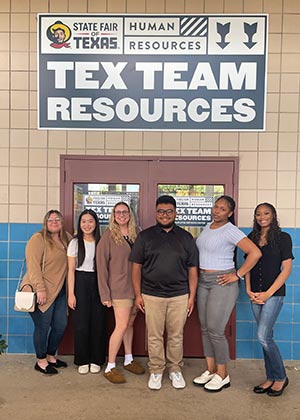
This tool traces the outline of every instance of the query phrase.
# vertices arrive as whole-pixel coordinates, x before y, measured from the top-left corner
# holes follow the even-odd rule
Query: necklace
[[[267,237],[265,236],[261,237],[260,236],[259,245],[261,247],[267,245]]]

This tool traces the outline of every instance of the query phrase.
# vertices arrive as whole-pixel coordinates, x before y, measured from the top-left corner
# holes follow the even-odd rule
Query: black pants
[[[102,305],[98,289],[97,277],[96,273],[88,272],[75,271],[75,286],[76,308],[72,313],[74,332],[74,340],[75,346],[74,363],[77,365],[83,365],[93,363],[99,365],[105,364],[106,352],[106,308]]]

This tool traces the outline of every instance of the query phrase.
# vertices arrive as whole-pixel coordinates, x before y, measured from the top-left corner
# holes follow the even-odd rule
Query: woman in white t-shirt
[[[99,223],[96,213],[92,210],[85,210],[79,215],[77,234],[75,238],[70,242],[67,252],[68,258],[68,304],[72,311],[72,316],[74,331],[74,362],[78,367],[78,372],[81,374],[100,372],[101,366],[105,361],[105,320],[106,308],[102,305],[99,293],[96,269],[95,252],[97,244],[100,240]]]
[[[225,328],[235,304],[239,292],[238,281],[254,266],[261,256],[261,252],[247,236],[235,226],[233,216],[235,205],[234,200],[228,196],[223,196],[217,199],[212,210],[213,222],[206,226],[196,242],[199,252],[199,261],[200,273],[197,296],[198,311],[201,327],[203,347],[208,369],[193,381],[194,385],[203,386],[206,391],[215,392],[219,391],[230,386],[230,378],[228,374],[226,365],[229,360],[228,342],[225,336]],[[236,247],[240,248],[247,256],[241,267],[236,271],[234,257]]]

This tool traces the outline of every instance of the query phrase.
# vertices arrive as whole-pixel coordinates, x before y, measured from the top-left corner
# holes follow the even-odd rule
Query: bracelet
[[[243,278],[239,273],[238,269],[235,273],[239,280],[242,280]]]

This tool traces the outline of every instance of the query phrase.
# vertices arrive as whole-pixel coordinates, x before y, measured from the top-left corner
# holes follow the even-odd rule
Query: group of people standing
[[[72,314],[74,334],[74,360],[80,374],[99,373],[106,360],[106,316],[107,308],[113,307],[115,326],[108,343],[108,360],[103,376],[112,383],[122,383],[126,381],[123,372],[116,367],[116,357],[123,341],[124,349],[124,369],[135,374],[142,374],[146,371],[132,356],[133,326],[138,310],[145,314],[149,360],[148,364],[150,375],[147,386],[155,391],[161,388],[163,373],[166,368],[173,387],[177,389],[184,388],[186,384],[182,371],[183,363],[183,332],[186,321],[193,311],[196,300],[201,328],[203,347],[206,363],[206,370],[192,382],[210,392],[217,392],[230,386],[230,377],[227,370],[229,355],[225,329],[239,292],[239,281],[245,277],[246,289],[258,328],[258,339],[262,346],[265,361],[266,379],[252,390],[256,393],[266,393],[270,396],[280,396],[289,383],[280,353],[273,339],[273,328],[282,306],[285,293],[285,283],[291,271],[293,255],[291,237],[280,229],[275,208],[270,203],[262,203],[255,208],[253,229],[248,237],[234,225],[235,202],[230,196],[222,196],[216,200],[212,210],[212,222],[206,226],[196,242],[190,233],[176,225],[176,200],[171,196],[160,196],[156,202],[156,225],[138,233],[133,214],[127,203],[120,202],[115,205],[111,214],[108,228],[100,239],[99,224],[96,213],[92,210],[85,210],[80,214],[76,236],[72,239],[65,230],[63,217],[58,210],[50,210],[45,216],[42,230],[31,237],[26,248],[27,271],[22,283],[32,285],[37,294],[37,308],[31,315],[34,323],[34,343],[37,359],[35,369],[44,374],[56,374],[59,368],[66,367],[66,363],[56,358],[57,349],[62,339],[67,323],[67,302]],[[238,247],[246,258],[237,270],[236,253]]]

